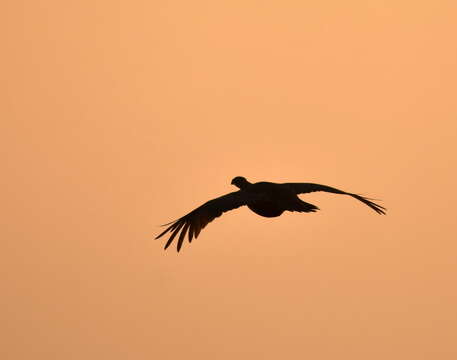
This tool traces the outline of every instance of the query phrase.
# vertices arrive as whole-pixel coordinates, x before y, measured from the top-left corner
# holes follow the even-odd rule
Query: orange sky
[[[67,2],[46,0],[34,2],[10,1],[3,12],[2,101],[3,196],[2,256],[2,350],[4,359],[305,359],[415,359],[457,359],[456,232],[455,228],[457,133],[457,1],[220,1],[87,1]],[[319,193],[301,196],[322,208],[317,214],[288,213],[276,219],[261,218],[244,207],[212,222],[192,244],[181,251],[163,251],[164,240],[151,240],[160,230],[158,225],[175,219],[208,200],[234,190],[229,181],[238,174],[253,180],[316,182],[382,199],[389,215],[381,216],[349,197]]]

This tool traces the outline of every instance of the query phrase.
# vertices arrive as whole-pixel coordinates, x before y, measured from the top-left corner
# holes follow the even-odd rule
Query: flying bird
[[[338,194],[348,195],[364,203],[379,214],[385,214],[386,209],[382,206],[375,203],[370,199],[357,194],[346,192],[329,186],[312,183],[281,183],[263,182],[251,183],[245,177],[239,176],[232,179],[231,183],[240,189],[211,200],[178,219],[162,226],[169,226],[154,239],[158,239],[167,233],[171,234],[163,249],[168,248],[178,234],[177,249],[179,253],[187,232],[189,243],[200,234],[201,230],[209,223],[226,212],[245,205],[253,212],[264,217],[279,217],[284,211],[299,212],[314,212],[318,210],[317,206],[303,201],[296,195],[300,194],[321,191]]]

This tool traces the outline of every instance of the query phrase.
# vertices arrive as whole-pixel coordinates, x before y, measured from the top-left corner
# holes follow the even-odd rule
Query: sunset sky
[[[227,360],[244,359],[453,360],[457,358],[457,233],[456,229],[457,95],[457,4],[456,0],[422,1],[399,0],[297,1],[190,1],[44,0],[7,2],[2,13],[2,150],[3,154],[1,252],[1,358],[6,360],[93,359]],[[261,218],[243,207],[211,222],[191,244],[185,243],[179,255],[173,246],[164,252],[165,239],[153,240],[162,229],[159,225],[174,220],[211,199],[235,190],[229,181],[240,174],[251,181],[315,182],[376,198],[389,212],[382,217],[351,197],[317,192],[300,196],[322,209],[312,214],[286,213],[274,219]]]

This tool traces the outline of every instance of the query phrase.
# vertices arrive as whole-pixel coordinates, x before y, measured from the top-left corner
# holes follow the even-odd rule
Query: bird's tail
[[[303,212],[314,212],[320,209],[316,206],[312,204],[300,200],[300,202],[297,202],[290,210],[290,211]]]

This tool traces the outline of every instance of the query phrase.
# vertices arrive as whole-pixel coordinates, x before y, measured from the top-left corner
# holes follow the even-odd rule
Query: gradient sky
[[[9,1],[3,8],[2,104],[3,204],[2,249],[0,257],[3,359],[181,359],[365,359],[457,359],[456,161],[457,155],[457,1],[450,1],[147,1],[42,1]],[[229,181],[239,174],[253,181],[316,182],[381,199],[389,214],[381,217],[350,197],[320,193],[301,196],[322,209],[316,214],[287,213],[276,219],[261,218],[244,207],[213,221],[191,245],[185,244],[181,252],[163,250],[164,240],[152,240],[163,225],[210,199],[234,190]]]

